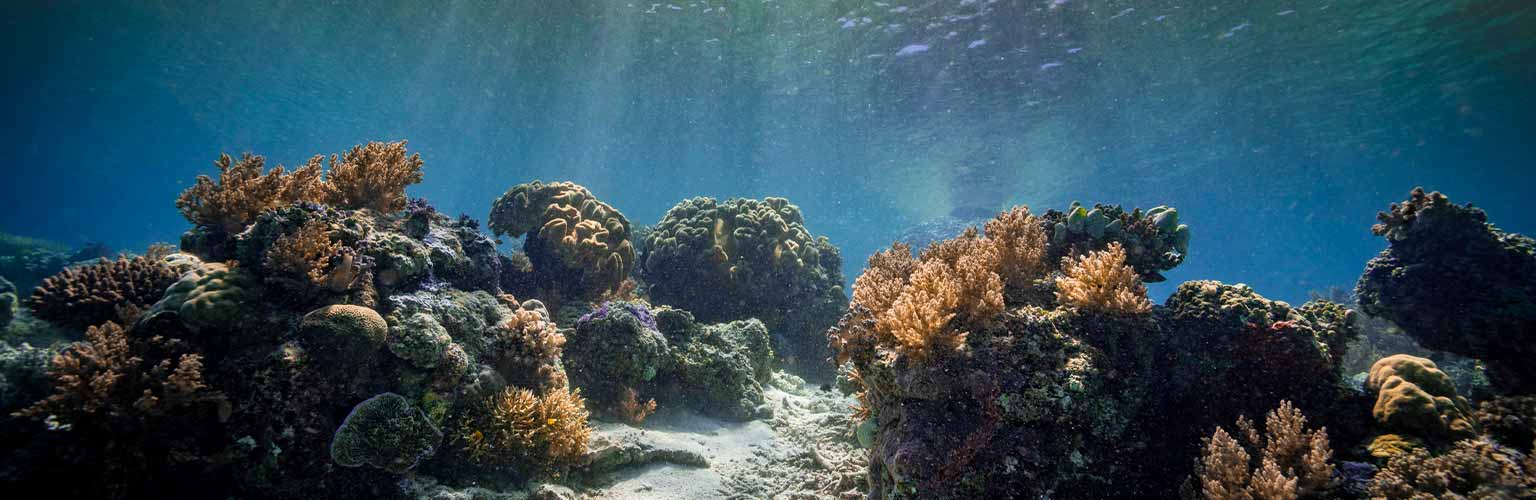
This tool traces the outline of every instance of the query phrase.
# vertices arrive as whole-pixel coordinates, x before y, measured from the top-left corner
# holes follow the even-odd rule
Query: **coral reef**
[[[831,377],[832,369],[824,360],[830,356],[824,341],[824,331],[835,323],[846,302],[840,252],[826,238],[812,235],[799,208],[782,198],[716,200],[705,196],[682,201],[671,208],[646,237],[639,275],[649,284],[650,298],[658,303],[690,310],[706,323],[758,318],[772,334],[774,349],[790,367],[806,375]]]
[[[423,459],[433,455],[443,436],[424,412],[404,397],[393,393],[383,393],[363,401],[355,406],[334,434],[330,447],[330,454],[337,464],[348,467],[356,467],[366,464],[396,473],[403,473],[415,467]]]
[[[1439,370],[1433,361],[1408,355],[1394,355],[1377,361],[1370,370],[1365,389],[1378,393],[1373,414],[1379,425],[1387,431],[1423,439],[1435,443],[1449,443],[1457,440],[1475,437],[1477,431],[1471,406],[1467,400],[1457,395],[1455,387],[1448,376]],[[1382,453],[1391,454],[1383,448]]]
[[[1118,242],[1111,242],[1105,250],[1092,252],[1074,258],[1066,257],[1061,266],[1064,276],[1057,281],[1056,299],[1061,304],[1102,313],[1121,314],[1143,314],[1151,311],[1153,305],[1146,295],[1146,289],[1132,268],[1125,264],[1126,254]]]
[[[582,388],[598,408],[616,409],[624,402],[627,392],[656,379],[658,375],[669,367],[667,338],[657,329],[656,321],[648,307],[644,303],[621,302],[605,302],[597,309],[580,318],[575,328],[568,336],[566,367],[573,384]]]
[[[1536,498],[1536,460],[1525,454],[1485,439],[1470,439],[1458,442],[1449,452],[1435,457],[1422,448],[1392,458],[1373,479],[1369,487],[1370,498],[1377,499],[1477,498],[1482,499],[1505,498]]]
[[[1207,441],[1194,478],[1199,486],[1202,499],[1213,500],[1328,498],[1335,468],[1330,462],[1332,454],[1325,429],[1306,431],[1306,418],[1286,400],[1266,416],[1264,432],[1260,434],[1251,421],[1241,416],[1235,425],[1246,442],[1246,448],[1219,426]]]
[[[1496,387],[1520,393],[1536,392],[1536,365],[1528,362],[1536,352],[1536,263],[1536,241],[1522,235],[1504,232],[1487,222],[1487,216],[1481,209],[1453,204],[1444,195],[1415,188],[1407,200],[1379,214],[1373,232],[1386,238],[1389,246],[1369,262],[1355,289],[1364,312],[1392,321],[1426,348],[1454,353],[1478,359],[1487,365],[1489,377]]]
[[[154,304],[179,277],[175,270],[156,259],[142,256],[130,258],[124,256],[114,260],[102,259],[94,264],[71,268],[45,280],[27,299],[27,305],[36,317],[68,327],[83,328],[109,321],[132,321],[137,312]]]
[[[527,236],[523,246],[538,282],[554,286],[572,288],[553,291],[554,297],[594,299],[609,291],[617,289],[630,273],[635,263],[635,253],[630,234],[630,222],[618,210],[600,201],[584,187],[570,182],[545,183],[535,181],[512,187],[494,202],[488,225],[497,235]]]

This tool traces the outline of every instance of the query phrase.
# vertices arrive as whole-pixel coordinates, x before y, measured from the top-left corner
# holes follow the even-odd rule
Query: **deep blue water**
[[[442,2],[385,8],[384,2],[133,2],[17,1],[0,7],[5,75],[0,92],[1,231],[77,244],[97,240],[128,250],[175,239],[186,226],[172,200],[222,152],[252,151],[288,165],[370,140],[405,140],[426,159],[426,181],[410,190],[448,212],[484,217],[492,200],[509,186],[534,179],[577,181],[640,223],[655,223],[673,203],[690,196],[786,196],[804,209],[811,228],[843,248],[850,281],[867,257],[910,226],[961,207],[992,209],[1023,202],[1041,211],[1074,201],[1176,206],[1194,232],[1190,258],[1153,292],[1160,297],[1179,281],[1206,278],[1249,283],[1268,296],[1299,302],[1311,289],[1352,284],[1367,259],[1385,244],[1368,233],[1374,214],[1418,184],[1482,206],[1503,229],[1536,234],[1536,216],[1527,203],[1536,181],[1536,3],[1525,0],[1465,1],[1084,2],[1080,1],[678,1],[670,2]]]

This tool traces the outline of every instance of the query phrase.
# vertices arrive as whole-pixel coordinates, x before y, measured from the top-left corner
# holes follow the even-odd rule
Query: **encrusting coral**
[[[1207,441],[1195,476],[1202,498],[1208,500],[1287,500],[1303,498],[1325,498],[1331,486],[1334,465],[1330,463],[1332,456],[1326,429],[1306,431],[1306,418],[1287,401],[1282,401],[1278,408],[1268,413],[1262,435],[1246,417],[1239,417],[1237,427],[1247,444],[1246,448],[1219,426]]]
[[[609,291],[617,289],[630,273],[635,263],[635,250],[630,238],[630,222],[618,210],[599,200],[584,187],[570,182],[545,183],[535,181],[512,187],[494,202],[488,225],[497,235],[527,236],[524,248],[538,282],[574,287],[555,294],[561,297],[594,299]]]
[[[123,256],[115,260],[102,259],[96,263],[67,269],[58,275],[45,279],[26,301],[35,316],[57,324],[78,328],[99,324],[110,320],[131,321],[133,317],[123,318],[124,309],[137,310],[147,308],[156,302],[179,277],[178,273],[159,259],[142,256],[130,258]]]
[[[675,204],[646,236],[640,268],[652,301],[692,311],[703,322],[721,322],[756,318],[765,323],[773,337],[773,346],[788,368],[812,377],[831,376],[831,366],[823,361],[830,356],[823,335],[847,304],[839,250],[825,237],[811,234],[800,207],[783,198],[717,200],[700,196]]]
[[[1114,314],[1143,314],[1151,311],[1153,305],[1148,298],[1146,289],[1134,270],[1125,263],[1126,256],[1124,250],[1118,242],[1111,242],[1105,250],[1092,252],[1073,258],[1064,258],[1061,266],[1064,278],[1057,280],[1056,298],[1060,303],[1081,309]]]

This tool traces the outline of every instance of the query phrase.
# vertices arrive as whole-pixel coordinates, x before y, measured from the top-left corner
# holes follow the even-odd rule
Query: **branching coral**
[[[223,394],[213,389],[204,381],[202,355],[194,352],[174,353],[180,349],[169,346],[164,338],[133,340],[127,331],[115,323],[107,323],[87,329],[85,341],[76,343],[53,357],[48,373],[54,379],[55,393],[17,414],[28,416],[54,415],[68,421],[155,416],[194,405],[210,403],[227,413],[227,404]]]
[[[592,429],[587,425],[588,412],[579,391],[555,390],[540,396],[526,389],[508,387],[484,400],[481,417],[466,422],[458,437],[470,459],[481,465],[496,466],[532,465],[535,471],[550,471],[573,463],[585,453]]]
[[[640,402],[638,392],[632,388],[625,388],[622,399],[618,403],[615,413],[632,425],[639,425],[657,409],[656,399],[650,399],[644,402]]]
[[[419,153],[407,156],[405,140],[393,143],[375,142],[356,146],[342,155],[331,155],[330,169],[323,187],[324,200],[333,206],[349,209],[367,208],[382,212],[391,212],[405,209],[406,203],[405,187],[422,181],[422,162]],[[310,165],[317,165],[319,157],[315,158]]]
[[[1245,418],[1238,418],[1237,427],[1247,443],[1247,449],[1223,429],[1219,427],[1207,441],[1197,472],[1197,478],[1203,497],[1209,500],[1274,500],[1321,497],[1330,487],[1334,466],[1328,462],[1332,456],[1325,428],[1307,432],[1305,417],[1287,401],[1282,401],[1279,407],[1267,415],[1263,435]]]
[[[278,238],[267,252],[265,266],[269,272],[284,274],[297,279],[305,279],[314,285],[322,285],[329,281],[329,265],[331,258],[339,252],[344,245],[331,240],[329,229],[325,223],[320,221],[311,221],[301,226],[298,231]]]
[[[1145,287],[1134,270],[1126,264],[1126,256],[1124,250],[1118,242],[1112,242],[1105,250],[1062,259],[1063,277],[1056,282],[1056,295],[1058,302],[1084,310],[1115,314],[1142,314],[1150,311],[1152,307]]]
[[[635,263],[635,250],[630,238],[630,222],[618,210],[600,201],[585,188],[570,182],[545,183],[535,181],[513,187],[495,201],[489,220],[489,226],[497,235],[528,236],[524,248],[540,282],[550,286],[561,283],[575,283],[578,289],[570,292],[574,296],[592,299],[617,288],[628,276]]]
[[[1017,206],[999,215],[985,224],[984,231],[987,239],[997,246],[1000,274],[1007,289],[1024,289],[1032,286],[1033,281],[1044,276],[1048,269],[1045,257],[1048,249],[1047,237],[1039,219],[1030,214],[1028,207]]]
[[[1536,460],[1518,451],[1484,439],[1470,439],[1458,442],[1452,449],[1440,456],[1432,456],[1428,450],[1421,448],[1393,457],[1374,478],[1368,488],[1372,499],[1406,500],[1475,498],[1481,499],[1528,498],[1536,497]]]
[[[502,295],[501,301],[513,308],[512,315],[493,330],[491,342],[493,363],[500,374],[515,385],[535,388],[542,392],[561,390],[567,386],[566,374],[560,362],[566,338],[549,319],[541,304],[534,302],[527,307],[521,306],[510,295]]]
[[[197,177],[195,185],[180,193],[176,205],[187,220],[197,225],[218,228],[229,234],[239,232],[262,211],[298,201],[316,201],[323,196],[320,156],[311,159],[308,164],[288,174],[281,165],[263,174],[264,157],[245,153],[237,163],[225,153],[214,163],[220,172],[218,182],[205,175]]]
[[[96,263],[67,269],[62,273],[46,279],[27,300],[27,304],[38,318],[62,325],[81,328],[111,320],[124,321],[134,318],[120,318],[120,311],[127,307],[137,311],[155,303],[178,278],[176,271],[159,260],[145,257],[120,257],[112,261],[103,259]]]

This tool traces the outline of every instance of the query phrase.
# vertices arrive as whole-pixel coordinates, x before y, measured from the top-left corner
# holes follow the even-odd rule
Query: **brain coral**
[[[1536,353],[1536,239],[1502,231],[1487,222],[1487,215],[1480,209],[1452,204],[1443,194],[1414,189],[1407,200],[1378,215],[1380,222],[1372,230],[1387,239],[1389,246],[1369,262],[1355,289],[1364,312],[1394,322],[1424,347],[1472,357],[1485,362],[1492,383],[1514,392],[1528,393],[1536,389],[1536,364],[1529,361]]]
[[[67,269],[59,274],[44,280],[26,302],[36,317],[61,325],[82,328],[119,318],[123,307],[144,309],[155,303],[179,277],[175,270],[156,259],[141,257],[121,257],[114,261],[103,259],[96,263]]]
[[[1367,381],[1367,388],[1378,393],[1373,413],[1378,423],[1387,429],[1432,441],[1445,442],[1474,437],[1476,433],[1472,409],[1466,399],[1457,395],[1455,387],[1450,378],[1429,359],[1401,354],[1380,359],[1371,368]]]
[[[757,318],[764,322],[773,336],[775,351],[811,365],[827,357],[823,332],[832,326],[848,301],[843,289],[841,253],[824,237],[813,236],[806,227],[801,210],[784,198],[732,199],[721,202],[707,196],[685,200],[674,206],[647,236],[641,270],[654,301],[690,310],[702,321],[715,322]]]
[[[354,356],[364,354],[384,344],[389,328],[385,320],[374,310],[366,307],[354,305],[332,305],[315,310],[305,315],[299,326],[299,336],[308,343],[312,343],[322,349],[337,353],[336,359],[349,359]]]
[[[616,209],[600,201],[585,188],[570,182],[545,183],[534,181],[512,187],[494,202],[489,221],[490,228],[498,235],[517,237],[528,234],[524,248],[541,285],[558,287],[572,285],[578,287],[560,295],[595,299],[604,292],[618,288],[634,267],[635,255],[629,220]]]
[[[442,435],[425,413],[404,397],[393,393],[382,393],[357,404],[334,434],[330,449],[331,457],[337,464],[348,467],[356,467],[366,464],[396,473],[404,473],[417,465],[421,460],[434,454],[436,446],[441,442]]]

